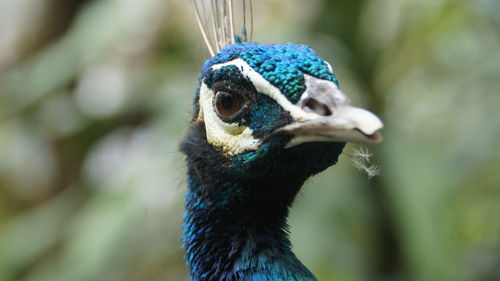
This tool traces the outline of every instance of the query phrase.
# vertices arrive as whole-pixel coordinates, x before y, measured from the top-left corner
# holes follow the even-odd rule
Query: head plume
[[[252,40],[253,32],[253,23],[252,0],[240,0],[233,4],[233,0],[192,0],[197,21],[204,40],[212,57],[223,48],[231,44],[244,42]],[[241,25],[241,36],[236,34],[234,28]]]

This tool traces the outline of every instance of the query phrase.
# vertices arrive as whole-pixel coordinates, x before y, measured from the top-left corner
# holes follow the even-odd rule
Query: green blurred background
[[[208,58],[188,0],[0,0],[0,281],[84,281],[88,280],[153,281],[187,280],[180,240],[186,175],[183,158],[176,148],[191,115],[191,102],[202,62]],[[371,280],[398,281],[500,281],[500,1],[496,0],[307,0],[255,0],[255,40],[266,43],[301,43],[310,45],[331,62],[345,92],[357,106],[363,106],[379,114],[385,122],[384,143],[370,148],[383,174],[371,179],[355,169],[348,154],[342,155],[337,166],[308,181],[292,210],[290,221],[295,254],[322,280],[351,281]]]

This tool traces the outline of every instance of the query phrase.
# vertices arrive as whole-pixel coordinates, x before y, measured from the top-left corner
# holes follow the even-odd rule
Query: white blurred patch
[[[43,26],[39,24],[46,12],[47,5],[45,0],[0,0],[0,72],[5,68],[17,62],[19,58],[19,53],[26,44],[26,41],[33,40],[32,33],[37,33]]]
[[[76,101],[80,109],[86,114],[93,117],[101,118],[110,116],[120,111],[124,106],[128,96],[127,85],[127,76],[123,67],[119,65],[108,64],[99,65],[89,69],[82,77],[79,82],[76,89],[75,94]]]
[[[90,153],[84,164],[84,174],[94,187],[109,192],[132,192],[137,200],[133,201],[149,206],[164,208],[170,205],[179,194],[177,194],[177,176],[179,171],[171,165],[174,161],[167,152],[167,148],[175,149],[175,145],[166,144],[163,136],[158,136],[155,130],[148,128],[133,129],[129,128],[121,128],[112,133],[101,141]]]

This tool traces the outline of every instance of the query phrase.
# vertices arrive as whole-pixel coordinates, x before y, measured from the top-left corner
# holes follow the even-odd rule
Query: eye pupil
[[[244,104],[244,98],[238,94],[234,94],[222,91],[218,91],[216,95],[215,100],[215,105],[217,113],[222,117],[232,117],[238,113]]]
[[[228,111],[232,109],[233,105],[233,98],[230,94],[223,92],[220,94],[221,104],[224,108],[224,109]]]

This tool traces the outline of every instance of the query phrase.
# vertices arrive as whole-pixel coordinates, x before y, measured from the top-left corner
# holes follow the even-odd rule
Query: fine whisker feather
[[[251,42],[252,40],[253,42],[254,23],[253,20],[253,13],[252,0],[249,0],[250,8],[250,37],[249,37]]]
[[[232,4],[232,0],[230,0],[228,1],[229,9],[229,18],[230,24],[229,22],[230,30],[231,44],[234,44],[235,42],[234,25],[233,8]]]
[[[212,28],[214,39],[216,52],[219,52],[221,48],[219,43],[219,30],[217,27],[218,20],[217,22],[218,15],[218,11],[216,9],[216,1],[210,1],[210,5],[212,13],[210,14],[212,15],[211,18]],[[214,4],[215,2],[215,6]]]
[[[242,30],[244,38],[244,41],[247,41],[246,23],[246,0],[243,0],[243,26]]]
[[[226,24],[226,9],[227,9],[226,5],[226,1],[222,0],[220,4],[219,3],[219,7],[218,11],[221,12],[221,11],[223,12],[219,14],[220,27],[221,39],[220,37],[221,43],[221,47],[223,44],[223,42],[226,42],[227,36],[227,32],[226,28],[228,27]]]
[[[363,159],[368,163],[373,154],[369,151],[367,147],[366,147],[363,146],[358,149],[353,149],[353,156],[356,157]]]
[[[197,5],[195,0],[192,1],[192,2],[194,6],[195,13],[195,17],[196,19],[203,38],[212,57],[213,55],[214,57],[215,53],[212,44],[211,44],[205,28],[202,23],[200,14],[199,9]]]
[[[254,25],[253,16],[253,5],[251,0],[241,0],[236,2],[240,5],[235,5],[234,0],[192,0],[196,19],[198,25],[211,56],[213,56],[226,46],[240,42],[245,42],[253,40]],[[235,17],[240,18],[241,28],[241,36],[237,37]],[[242,17],[237,17],[240,12]],[[237,14],[236,11],[241,8]]]
[[[373,177],[381,175],[381,171],[379,166],[377,165],[368,165],[361,160],[362,159],[357,158],[352,160],[353,166],[357,169],[366,173],[369,179]]]
[[[359,148],[353,148],[351,152],[342,152],[351,158],[352,165],[358,170],[363,172],[367,175],[369,179],[373,177],[378,176],[382,174],[381,167],[375,164],[370,165],[370,162],[373,155],[364,145]]]
[[[231,40],[231,36],[230,33],[231,33],[229,13],[228,8],[229,10],[229,3],[232,1],[230,0],[228,1],[224,1],[223,4],[223,20],[224,38],[224,42],[227,44],[232,44]]]

